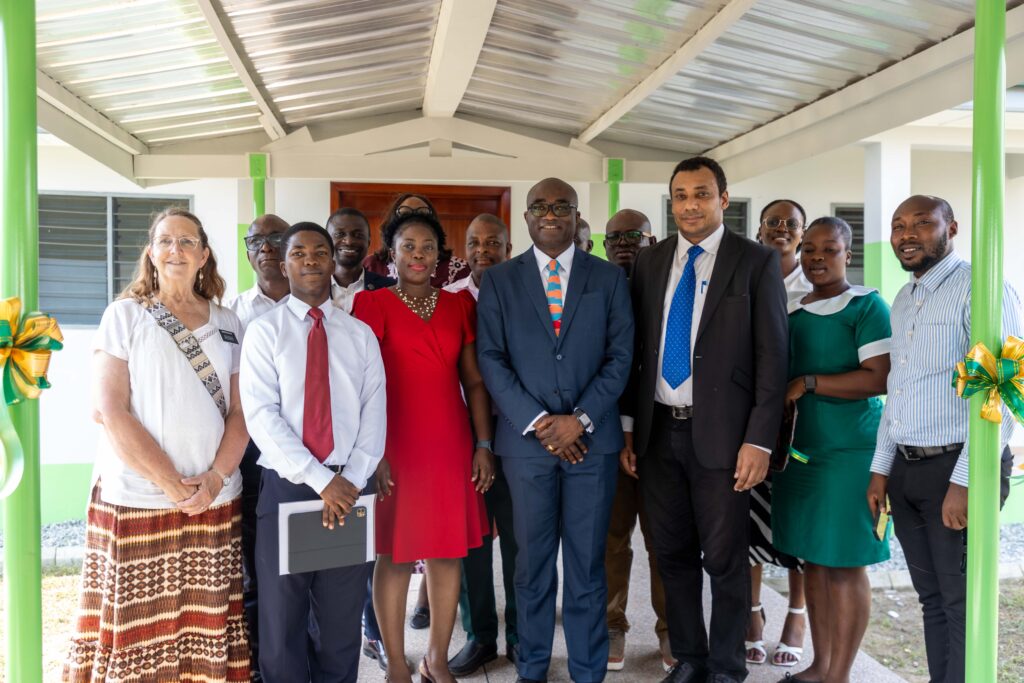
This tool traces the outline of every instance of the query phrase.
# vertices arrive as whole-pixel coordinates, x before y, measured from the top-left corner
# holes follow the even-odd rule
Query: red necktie
[[[327,338],[323,322],[324,313],[318,308],[312,307],[307,314],[314,320],[307,339],[307,351],[304,396],[303,432],[302,437],[303,443],[320,462],[324,462],[334,449],[329,376]]]

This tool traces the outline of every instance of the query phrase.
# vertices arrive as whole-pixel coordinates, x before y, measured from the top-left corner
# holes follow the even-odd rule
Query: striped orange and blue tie
[[[561,323],[563,298],[561,281],[558,272],[558,261],[553,258],[549,263],[546,269],[547,276],[546,291],[549,309],[556,337],[559,335]]]

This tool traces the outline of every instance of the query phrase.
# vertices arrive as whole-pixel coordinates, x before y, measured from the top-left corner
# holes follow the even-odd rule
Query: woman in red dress
[[[376,513],[376,543],[378,555],[373,582],[373,600],[388,660],[387,679],[397,683],[412,681],[404,650],[404,625],[406,598],[413,562],[426,557],[431,618],[428,651],[419,669],[425,681],[453,682],[446,660],[460,592],[460,559],[489,532],[482,493],[494,482],[494,457],[491,451],[491,405],[478,370],[475,349],[475,303],[468,291],[454,294],[432,287],[430,276],[444,247],[444,231],[431,215],[409,215],[392,222],[384,235],[397,268],[397,285],[357,295],[352,314],[369,325],[379,340],[387,377],[388,428],[384,457],[376,473],[380,500]]]

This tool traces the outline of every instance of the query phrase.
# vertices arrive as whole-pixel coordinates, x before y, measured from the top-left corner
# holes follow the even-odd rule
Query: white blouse
[[[184,477],[194,476],[210,470],[225,430],[225,421],[212,397],[168,332],[163,329],[143,306],[131,299],[121,299],[110,304],[105,311],[94,339],[93,350],[105,352],[128,363],[130,383],[130,410]],[[117,454],[103,431],[93,477],[101,480],[103,500],[110,504],[147,509],[170,509],[176,507],[158,486],[134,471]],[[210,302],[210,321],[192,332],[215,369],[230,409],[230,377],[238,373],[243,327],[236,313]],[[241,493],[240,477],[234,476],[212,504],[217,505],[231,500]]]

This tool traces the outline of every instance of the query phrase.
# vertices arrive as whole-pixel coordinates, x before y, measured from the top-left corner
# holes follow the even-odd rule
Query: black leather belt
[[[693,409],[692,405],[682,406],[670,406],[656,402],[654,403],[655,413],[674,420],[688,420],[693,418]]]
[[[910,446],[899,444],[897,446],[897,451],[907,462],[912,462],[954,453],[961,453],[964,443],[956,443],[943,446]]]

